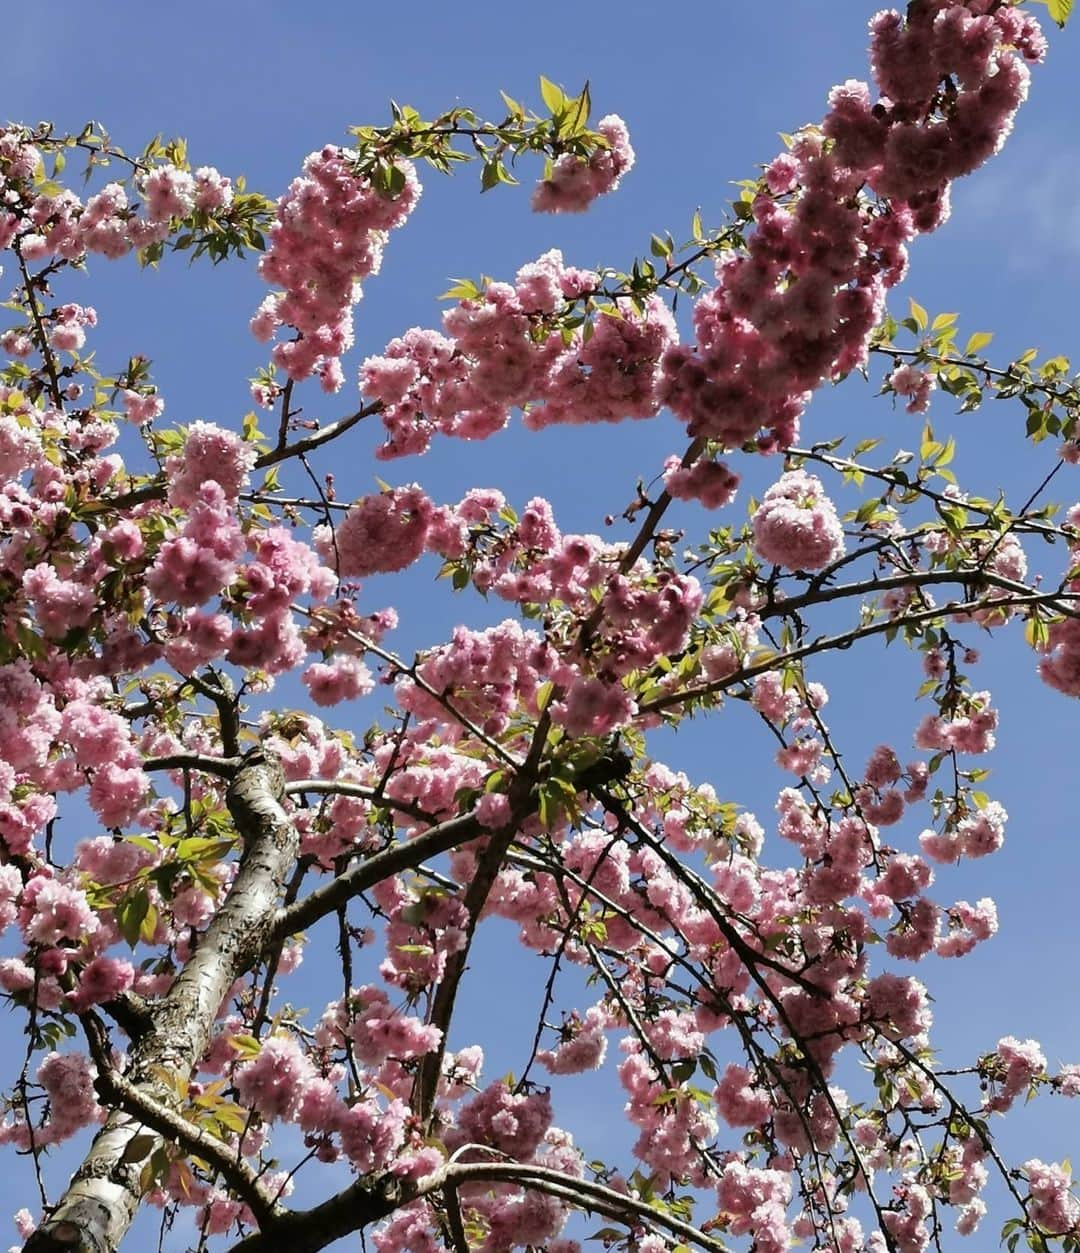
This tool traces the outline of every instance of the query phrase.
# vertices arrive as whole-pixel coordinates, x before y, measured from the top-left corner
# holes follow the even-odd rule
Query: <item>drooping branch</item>
[[[954,583],[963,584],[970,598],[970,587],[984,584],[1017,597],[1029,597],[1032,593],[1032,587],[988,570],[938,569],[928,571],[914,570],[879,576],[844,584],[824,585],[802,594],[790,596],[762,607],[757,614],[763,619],[792,616],[804,609],[835,601],[885,593],[891,590],[911,590]],[[1052,594],[1042,602],[1059,612],[1071,612],[1066,602],[1076,598],[1062,592],[1058,604]],[[981,607],[1000,607],[1008,602],[996,599]],[[909,619],[905,616],[893,622],[899,626]]]
[[[602,1184],[575,1177],[547,1167],[525,1163],[501,1162],[454,1162],[418,1182],[389,1175],[362,1178],[311,1210],[291,1212],[265,1231],[254,1233],[232,1246],[230,1253],[274,1253],[286,1249],[291,1253],[318,1253],[336,1240],[376,1223],[415,1200],[470,1183],[513,1183],[556,1198],[573,1207],[626,1224],[666,1232],[709,1253],[726,1253],[725,1246],[689,1223],[630,1194],[621,1193]]]
[[[426,1127],[432,1113],[441,1070],[448,1030],[456,1001],[458,988],[465,971],[479,918],[524,815],[528,786],[516,786],[509,820],[503,827],[492,833],[488,845],[480,857],[464,898],[464,904],[467,915],[464,943],[448,957],[445,971],[437,987],[428,1020],[440,1030],[440,1044],[423,1058],[414,1087],[413,1105],[422,1126]]]

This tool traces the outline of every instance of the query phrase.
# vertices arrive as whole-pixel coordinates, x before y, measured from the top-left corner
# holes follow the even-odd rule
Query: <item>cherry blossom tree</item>
[[[1004,143],[1048,45],[1035,16],[1002,0],[915,0],[870,20],[870,79],[833,87],[821,122],[797,128],[730,206],[695,215],[686,244],[662,234],[627,268],[579,269],[552,250],[503,280],[458,281],[437,330],[415,328],[354,358],[353,306],[422,193],[418,171],[479,161],[484,191],[530,177],[538,213],[578,212],[616,189],[635,161],[626,125],[544,79],[536,112],[508,97],[499,121],[460,106],[428,120],[409,107],[314,153],[276,201],[156,140],[132,157],[93,124],[76,135],[12,125],[0,132],[0,242],[15,290],[0,339],[3,590],[0,636],[0,919],[8,933],[0,984],[27,1042],[10,1071],[0,1140],[34,1165],[42,1197],[16,1217],[28,1253],[115,1251],[144,1204],[187,1222],[189,1248],[311,1253],[362,1231],[380,1253],[577,1251],[576,1213],[599,1217],[604,1248],[917,1253],[976,1231],[997,1178],[1006,1245],[1080,1250],[1080,1212],[1066,1164],[1005,1159],[998,1121],[1021,1096],[1080,1093],[1080,1066],[1051,1070],[1037,1041],[1008,1037],[947,1071],[934,1051],[930,997],[912,962],[962,957],[998,930],[993,900],[939,900],[934,867],[991,855],[1004,841],[1005,810],[981,789],[999,715],[975,680],[972,639],[1024,630],[1042,682],[1080,697],[1080,504],[1059,516],[1043,497],[1058,467],[1080,459],[1080,393],[1064,358],[993,363],[981,332],[963,342],[953,316],[885,312],[920,235],[948,227],[950,183],[979,169]],[[269,291],[250,323],[269,358],[250,388],[259,415],[170,425],[147,358],[99,365],[86,289],[104,262],[167,264],[174,252],[257,268]],[[332,463],[358,423],[382,424],[384,462],[458,454],[517,420],[530,429],[631,419],[668,421],[681,446],[636,489],[621,538],[564,533],[550,503],[480,486],[440,502],[413,482],[338,501]],[[1030,438],[1052,448],[1043,485],[1020,505],[960,487],[949,467],[955,444],[926,424],[918,451],[876,461],[873,439],[845,448],[806,415],[816,389],[876,371],[888,396],[918,415],[942,392],[970,410],[992,395],[1024,407]],[[888,642],[917,654],[922,710],[909,742],[837,746],[815,658]],[[454,1013],[492,919],[510,920],[542,973],[531,1053],[520,1075],[484,1073],[485,1025]],[[692,718],[721,726],[740,703],[769,731],[786,785],[762,820],[655,755],[658,732]],[[394,649],[398,612],[373,601],[363,581],[427,562],[490,620],[409,657]],[[559,1126],[563,1076],[607,1068],[618,1073],[627,1135],[621,1160],[603,1161]],[[303,957],[340,968],[340,997],[307,1013],[293,1005]],[[740,474],[767,457],[773,480],[759,501],[739,499]],[[69,1139],[77,1149],[71,1181],[59,1177],[49,1151]],[[323,1198],[308,1209],[289,1202],[300,1177]],[[89,167],[85,190],[63,182],[67,163]],[[97,834],[71,839],[79,814],[91,815]],[[675,501],[697,529],[671,529]]]

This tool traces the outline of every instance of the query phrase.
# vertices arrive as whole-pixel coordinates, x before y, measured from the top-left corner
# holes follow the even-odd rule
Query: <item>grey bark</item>
[[[159,1104],[175,1103],[175,1092],[159,1075],[163,1070],[186,1082],[207,1048],[218,1010],[234,981],[255,962],[270,940],[282,885],[298,853],[298,835],[280,802],[285,790],[280,764],[256,751],[245,757],[227,794],[227,805],[244,846],[237,875],[226,899],[201,938],[198,947],[161,1000],[150,1004],[148,1028],[134,1041],[124,1079]],[[124,1109],[114,1109],[96,1136],[56,1209],[27,1242],[24,1253],[115,1253],[142,1202],[142,1167],[165,1139]]]

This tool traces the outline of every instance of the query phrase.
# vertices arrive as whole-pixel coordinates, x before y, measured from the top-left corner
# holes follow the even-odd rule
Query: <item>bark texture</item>
[[[217,1012],[234,981],[255,962],[271,938],[282,886],[298,853],[298,835],[280,803],[285,788],[280,763],[257,750],[245,757],[227,794],[227,805],[244,847],[237,875],[226,899],[168,993],[148,1007],[148,1028],[133,1043],[124,1079],[158,1104],[175,1105],[175,1090],[161,1078],[162,1070],[186,1082],[207,1048]],[[143,1200],[141,1177],[145,1163],[163,1142],[163,1137],[124,1109],[114,1109],[96,1136],[56,1209],[27,1242],[24,1253],[115,1253]]]

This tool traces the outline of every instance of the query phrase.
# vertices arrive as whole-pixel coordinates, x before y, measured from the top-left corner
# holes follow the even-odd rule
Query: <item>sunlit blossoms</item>
[[[201,1250],[320,1249],[357,1236],[380,1253],[579,1253],[579,1215],[600,1216],[599,1242],[619,1253],[807,1246],[836,1253],[921,1253],[1006,1218],[1005,1242],[1066,1251],[1080,1241],[1080,1203],[1037,1124],[1000,1136],[1000,1119],[1027,1101],[1080,1096],[1080,1068],[1023,1023],[1021,987],[1001,985],[1008,1035],[980,1040],[976,1021],[941,1054],[942,969],[1018,931],[989,894],[988,858],[1043,837],[991,773],[1013,693],[987,690],[981,657],[1007,629],[1022,633],[1049,688],[1080,695],[1080,505],[1059,515],[1043,495],[1076,458],[1080,394],[1067,357],[990,363],[986,331],[963,341],[955,314],[885,313],[917,236],[946,226],[951,184],[992,158],[1009,134],[1047,44],[1033,16],[990,0],[918,0],[870,18],[870,74],[828,91],[823,120],[787,133],[782,151],[677,235],[653,234],[646,257],[585,270],[556,248],[526,254],[507,278],[454,279],[441,320],[354,348],[353,306],[420,198],[420,174],[478,161],[485,191],[530,175],[532,209],[579,213],[636,175],[627,125],[543,79],[539,113],[507,96],[491,122],[460,103],[430,119],[408,106],[315,151],[276,201],[159,138],[133,157],[99,129],[0,128],[0,246],[12,290],[0,336],[0,991],[20,1042],[0,1107],[0,1139],[28,1203],[13,1219],[25,1253],[131,1247],[138,1209]],[[269,293],[242,334],[260,416],[232,411],[233,393],[187,394],[187,367],[161,392],[152,323],[122,352],[88,291],[105,259],[229,262],[254,250]],[[1006,491],[963,482],[942,405],[974,409],[991,395],[1057,463],[1017,508]],[[883,438],[798,437],[814,391],[864,373],[891,399]],[[569,501],[536,482],[552,448],[588,459],[588,489]],[[602,445],[602,431],[622,422],[659,423],[647,441]],[[475,441],[502,438],[517,469],[489,457],[481,478]],[[88,185],[64,186],[65,162],[88,158]],[[982,452],[1011,457],[1007,418]],[[387,484],[373,469],[428,452]],[[362,397],[336,398],[353,370]],[[1045,961],[1068,962],[1064,932]]]
[[[294,328],[297,336],[274,347],[274,359],[292,379],[304,379],[317,371],[326,390],[337,390],[343,380],[338,359],[353,343],[352,306],[360,297],[360,282],[378,271],[388,231],[404,223],[421,193],[412,165],[406,161],[394,167],[400,177],[400,187],[377,188],[357,168],[359,157],[355,151],[330,145],[306,158],[303,175],[295,180],[279,203],[269,247],[259,266],[263,279],[284,289],[266,298],[252,321],[252,331],[258,339],[268,340],[279,326]]]
[[[844,553],[844,539],[835,508],[825,495],[821,482],[814,476],[797,470],[786,474],[766,492],[753,520],[756,552],[764,559],[793,570],[819,570]]]
[[[597,122],[597,130],[606,143],[585,160],[566,153],[555,160],[549,174],[537,185],[532,198],[533,209],[542,212],[582,212],[598,197],[616,190],[623,175],[633,167],[635,157],[625,122],[616,115],[610,115]]]

